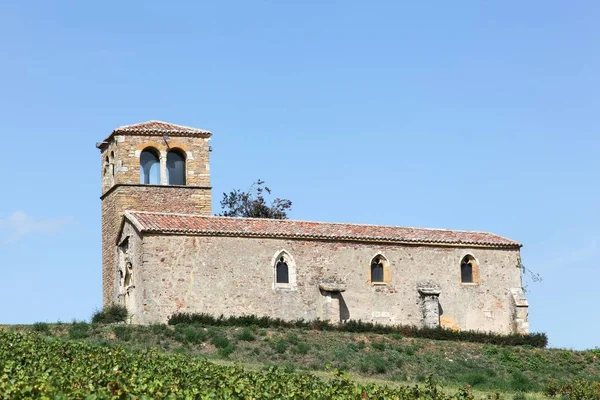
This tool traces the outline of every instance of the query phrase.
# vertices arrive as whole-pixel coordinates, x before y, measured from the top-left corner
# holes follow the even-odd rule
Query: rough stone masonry
[[[209,165],[209,131],[156,121],[119,127],[96,146],[101,150],[102,180],[102,222],[103,298],[105,304],[116,302],[128,307],[132,323],[165,322],[174,312],[203,312],[228,315],[251,314],[289,319],[325,319],[336,323],[356,319],[386,324],[407,324],[508,333],[528,331],[528,304],[521,288],[520,243],[491,233],[403,227],[218,217],[212,216]]]

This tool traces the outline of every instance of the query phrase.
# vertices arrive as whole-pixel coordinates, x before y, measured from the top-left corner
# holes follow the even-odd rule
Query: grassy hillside
[[[332,379],[323,379],[311,374],[293,374],[272,367],[265,371],[249,371],[238,366],[220,366],[189,355],[170,354],[152,349],[141,351],[126,350],[120,346],[103,347],[79,341],[68,341],[46,338],[32,333],[10,332],[0,329],[0,399],[18,400],[22,399],[61,400],[65,399],[114,400],[137,399],[141,400],[160,399],[337,399],[388,399],[411,400],[419,399],[440,400],[474,400],[473,395],[466,388],[449,395],[431,383],[423,387],[389,387],[373,384],[363,384],[352,381],[342,373],[336,373]]]
[[[281,366],[288,372],[315,372],[336,369],[347,372],[359,381],[375,381],[391,383],[424,383],[430,375],[437,384],[456,389],[467,384],[480,391],[509,393],[509,398],[539,398],[533,393],[542,391],[551,380],[570,381],[577,378],[600,380],[600,349],[584,351],[533,348],[526,346],[509,347],[471,343],[405,338],[397,334],[387,335],[367,333],[329,332],[301,329],[279,329],[220,327],[182,324],[176,326],[156,325],[151,326],[101,325],[82,323],[66,324],[36,324],[32,326],[11,326],[12,330],[33,331],[43,335],[90,342],[102,346],[111,346],[117,343],[133,350],[156,348],[169,352],[203,357],[223,363],[239,362],[249,369],[265,369],[271,366]]]

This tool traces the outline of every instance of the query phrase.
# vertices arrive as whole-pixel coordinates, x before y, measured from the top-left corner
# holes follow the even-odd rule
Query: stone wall
[[[103,301],[105,305],[116,300],[116,289],[115,285],[117,254],[115,246],[124,211],[128,210],[151,211],[211,215],[211,194],[209,170],[209,138],[188,137],[174,136],[165,141],[162,136],[122,135],[124,136],[112,136],[107,144],[101,148],[102,171],[102,255]],[[139,158],[141,151],[151,146],[160,152],[163,170],[168,149],[178,149],[186,153],[186,186],[139,185],[140,175]],[[165,176],[164,170],[161,176]]]
[[[382,323],[424,325],[423,297],[418,288],[433,287],[439,290],[440,324],[453,329],[469,329],[509,333],[515,330],[515,307],[511,288],[521,288],[518,249],[418,246],[364,243],[299,240],[161,235],[146,235],[142,238],[136,236],[143,249],[142,266],[135,266],[138,271],[136,289],[139,302],[133,312],[135,323],[165,322],[173,312],[208,312],[218,315],[253,314],[290,319],[357,319]],[[284,249],[293,259],[297,282],[290,288],[278,288],[274,285],[273,260]],[[371,260],[381,254],[389,263],[391,276],[388,284],[378,285],[369,283]],[[473,284],[461,284],[460,261],[470,253],[478,263],[478,282]],[[323,282],[336,282],[345,290],[323,294]],[[341,315],[330,315],[333,311]]]
[[[113,188],[102,200],[102,219],[103,301],[105,305],[115,300],[116,293],[114,283],[116,271],[116,242],[125,210],[136,210],[190,214],[211,215],[211,188],[180,186],[126,185],[120,185]]]
[[[161,161],[161,176],[166,176],[165,166],[167,151],[174,149],[184,152],[186,156],[186,184],[190,186],[197,186],[206,187],[210,186],[209,157],[209,138],[172,136],[166,142],[162,136],[122,135],[112,136],[108,144],[101,149],[102,193],[106,193],[114,184],[140,184],[140,177],[139,158],[142,151],[147,148],[153,148],[159,152]]]

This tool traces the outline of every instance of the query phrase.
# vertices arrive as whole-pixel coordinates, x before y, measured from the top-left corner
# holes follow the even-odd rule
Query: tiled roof
[[[508,248],[518,248],[522,246],[517,242],[491,233],[483,232],[420,228],[351,224],[251,218],[238,218],[131,211],[127,211],[124,216],[131,221],[140,232],[147,233],[219,236],[307,239],[351,241],[361,241],[391,243],[407,243],[437,245],[476,246]]]
[[[123,126],[117,128],[111,133],[114,134],[159,134],[186,135],[211,135],[210,131],[159,121],[153,121],[144,122],[136,124]]]

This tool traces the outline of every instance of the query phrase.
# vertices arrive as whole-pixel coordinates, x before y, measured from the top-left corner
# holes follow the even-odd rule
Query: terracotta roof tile
[[[490,233],[484,232],[386,226],[315,222],[305,221],[221,217],[132,211],[126,211],[125,216],[142,232],[151,233],[221,236],[261,237],[305,239],[340,240],[404,243],[463,245],[510,248],[517,248],[522,246],[518,242]]]
[[[114,129],[108,137],[104,141],[96,143],[96,147],[100,149],[107,145],[109,140],[116,135],[161,135],[184,136],[191,136],[208,138],[213,134],[209,131],[175,124],[154,120],[136,124],[123,126]]]
[[[113,134],[131,133],[136,134],[150,134],[154,133],[159,134],[168,134],[205,135],[209,135],[210,131],[165,122],[152,120],[145,122],[129,125],[119,127],[112,131]]]

